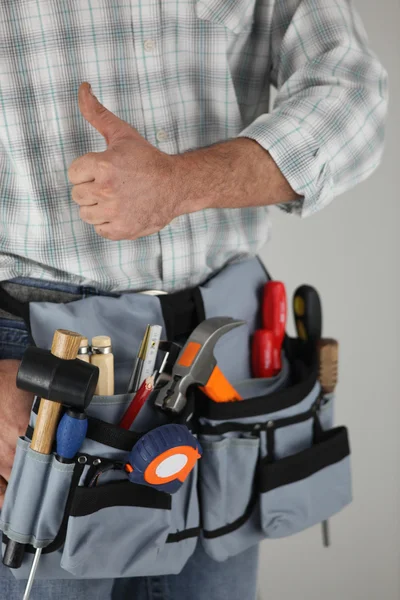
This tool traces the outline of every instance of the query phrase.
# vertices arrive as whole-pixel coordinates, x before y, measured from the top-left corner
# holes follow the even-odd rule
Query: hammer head
[[[190,336],[179,355],[172,372],[171,382],[160,389],[155,400],[155,405],[161,408],[175,412],[180,412],[186,404],[186,393],[189,386],[194,384],[200,386],[206,385],[216,365],[216,360],[214,354],[214,349],[219,339],[226,333],[237,327],[247,323],[244,321],[236,320],[229,317],[214,317],[201,322]]]
[[[17,387],[24,390],[29,391],[40,397],[57,402],[83,412],[91,400],[97,384],[99,373],[98,367],[77,359],[71,360],[62,360],[47,350],[30,346],[25,351],[17,375]]]

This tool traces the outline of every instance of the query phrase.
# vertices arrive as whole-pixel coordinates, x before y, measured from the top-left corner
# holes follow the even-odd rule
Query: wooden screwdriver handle
[[[57,429],[59,419],[63,404],[42,398],[40,404],[31,444],[30,448],[39,453],[44,454],[50,454]],[[77,333],[61,329],[55,331],[51,349],[52,354],[64,360],[75,360],[83,336]]]
[[[334,392],[338,379],[338,353],[339,349],[337,340],[328,338],[324,338],[319,340],[317,345],[319,358],[319,379],[323,393],[327,394]]]

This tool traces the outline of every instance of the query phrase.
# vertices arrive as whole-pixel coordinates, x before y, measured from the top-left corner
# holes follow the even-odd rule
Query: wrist
[[[183,214],[211,208],[237,208],[263,206],[291,201],[299,197],[290,186],[269,153],[255,140],[243,137],[216,144],[212,146],[174,156],[175,162],[175,184],[178,214]]]
[[[177,207],[180,215],[210,208],[223,208],[225,196],[228,196],[232,180],[239,167],[243,154],[243,148],[247,143],[254,144],[252,140],[240,138],[234,140],[199,149],[174,156],[175,162],[175,189],[178,200]]]
[[[174,184],[173,182],[176,216],[199,211],[209,207],[208,205],[209,201],[207,189],[204,179],[204,172],[207,167],[204,163],[205,156],[202,153],[203,149],[190,151],[174,156]]]

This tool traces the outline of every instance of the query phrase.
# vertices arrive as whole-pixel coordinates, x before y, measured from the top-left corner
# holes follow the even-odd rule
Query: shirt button
[[[168,134],[165,130],[161,129],[158,132],[157,130],[156,137],[159,142],[161,142],[166,141],[168,138]]]
[[[155,42],[153,40],[149,39],[148,39],[144,41],[144,48],[145,50],[150,52],[154,50],[155,46]]]

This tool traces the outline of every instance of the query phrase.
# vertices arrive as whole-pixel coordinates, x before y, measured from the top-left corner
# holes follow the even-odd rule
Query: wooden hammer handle
[[[62,404],[48,399],[41,399],[37,418],[30,448],[39,453],[44,454],[50,454],[57,429],[59,419],[62,408]],[[81,341],[83,336],[77,333],[60,329],[55,331],[51,349],[52,354],[64,360],[73,360],[76,358]]]

